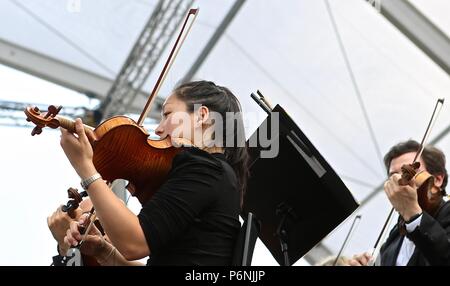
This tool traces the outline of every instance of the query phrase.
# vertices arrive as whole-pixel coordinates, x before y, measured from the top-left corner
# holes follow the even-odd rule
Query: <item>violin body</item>
[[[106,180],[111,182],[116,179],[123,179],[129,181],[127,188],[133,196],[137,197],[141,204],[149,200],[166,179],[172,164],[173,157],[183,149],[179,148],[173,146],[169,138],[162,140],[154,140],[148,139],[149,135],[145,129],[139,126],[130,118],[123,116],[117,116],[109,119],[99,125],[94,131],[96,139],[92,144],[94,152],[93,162],[97,170],[102,176]],[[179,142],[184,140],[180,139]]]
[[[432,216],[435,216],[440,206],[443,199],[441,193],[440,189],[435,186],[435,177],[426,171],[420,171],[414,178],[415,182],[418,187],[417,190],[418,196],[418,200],[420,207]]]

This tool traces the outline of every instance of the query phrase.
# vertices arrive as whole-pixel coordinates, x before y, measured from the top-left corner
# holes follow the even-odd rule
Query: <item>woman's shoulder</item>
[[[174,168],[181,165],[189,165],[201,167],[202,166],[218,170],[222,170],[222,164],[219,158],[223,157],[224,160],[225,158],[221,153],[220,155],[214,154],[214,155],[195,147],[186,147],[176,155],[173,160],[172,164]]]

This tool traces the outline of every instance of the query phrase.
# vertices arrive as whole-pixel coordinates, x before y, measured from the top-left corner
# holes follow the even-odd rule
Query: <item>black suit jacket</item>
[[[407,265],[410,266],[425,266],[450,265],[450,201],[442,204],[435,218],[424,212],[419,227],[412,232],[406,235],[415,245],[415,250]],[[380,253],[382,266],[395,266],[396,261],[403,241],[404,237],[399,234],[399,230],[397,224],[391,231],[389,236],[382,248]]]

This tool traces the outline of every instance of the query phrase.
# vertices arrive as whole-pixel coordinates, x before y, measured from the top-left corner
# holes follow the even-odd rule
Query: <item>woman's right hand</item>
[[[372,259],[372,256],[367,252],[365,253],[355,255],[350,259],[348,260],[348,264],[351,266],[367,266]]]

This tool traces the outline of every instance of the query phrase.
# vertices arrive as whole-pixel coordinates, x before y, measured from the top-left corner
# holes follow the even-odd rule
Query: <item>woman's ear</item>
[[[196,125],[201,126],[207,123],[209,119],[209,111],[208,107],[204,106],[200,106],[197,111]]]

